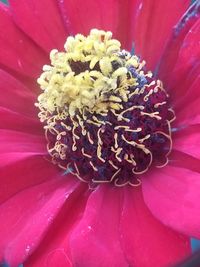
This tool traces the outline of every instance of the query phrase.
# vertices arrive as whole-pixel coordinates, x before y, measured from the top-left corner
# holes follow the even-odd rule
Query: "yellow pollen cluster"
[[[127,78],[128,67],[133,66],[136,68],[142,68],[138,58],[125,51],[120,51],[121,44],[118,40],[112,39],[112,32],[93,29],[88,37],[78,34],[75,37],[69,36],[64,46],[65,52],[59,52],[55,49],[51,51],[50,55],[51,65],[44,65],[43,72],[38,80],[39,85],[43,91],[39,96],[37,106],[41,109],[40,117],[41,121],[47,120],[49,114],[57,113],[63,116],[68,116],[73,117],[77,110],[82,114],[89,110],[90,114],[94,112],[106,114],[110,109],[114,110],[118,110],[122,109],[121,101],[128,102],[129,88],[132,86],[137,85],[135,77]],[[123,52],[123,57],[119,55]]]

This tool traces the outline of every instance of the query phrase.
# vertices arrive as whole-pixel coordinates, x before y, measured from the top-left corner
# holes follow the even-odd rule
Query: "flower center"
[[[50,54],[51,66],[45,65],[38,81],[43,92],[38,96],[39,117],[44,126],[46,135],[48,152],[52,156],[52,161],[65,170],[74,173],[78,178],[91,184],[96,184],[104,182],[111,182],[117,185],[131,184],[137,186],[140,182],[139,176],[146,172],[149,168],[154,166],[161,167],[167,164],[167,158],[171,150],[172,143],[171,138],[171,123],[175,118],[173,110],[169,106],[168,96],[160,80],[153,80],[151,72],[144,72],[145,61],[140,62],[138,57],[124,50],[120,50],[120,42],[112,38],[112,33],[93,29],[88,37],[78,34],[74,37],[68,37],[64,47],[66,52],[59,52],[53,49]]]

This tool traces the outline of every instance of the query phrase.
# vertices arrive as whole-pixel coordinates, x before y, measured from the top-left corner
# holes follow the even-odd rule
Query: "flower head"
[[[164,89],[161,81],[152,79],[152,72],[144,73],[144,61],[140,62],[138,57],[120,49],[120,42],[112,38],[112,33],[93,29],[88,37],[78,34],[74,38],[69,36],[65,44],[65,52],[51,51],[50,56],[52,66],[44,65],[44,71],[38,80],[43,92],[38,98],[37,105],[40,109],[39,117],[41,121],[45,123],[45,129],[49,152],[54,160],[62,169],[72,168],[71,172],[75,174],[79,179],[95,184],[106,182],[112,182],[116,185],[124,185],[128,183],[135,185],[140,185],[139,177],[148,170],[150,166],[155,165],[159,167],[166,165],[172,144],[171,135],[171,123],[175,118],[173,110],[169,106],[168,95]]]
[[[0,101],[0,153],[1,157],[0,166],[1,187],[0,192],[0,264],[6,263],[13,267],[21,265],[39,267],[43,266],[120,267],[166,267],[185,258],[190,252],[190,236],[200,238],[200,213],[199,194],[200,190],[199,115],[199,59],[200,13],[198,0],[190,7],[190,0],[161,1],[153,0],[109,1],[73,0],[63,0],[19,1],[9,0],[9,7],[0,3],[0,66],[0,86],[1,90]]]

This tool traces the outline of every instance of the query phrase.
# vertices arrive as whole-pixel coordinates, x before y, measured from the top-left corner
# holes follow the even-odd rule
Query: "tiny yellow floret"
[[[120,49],[121,45],[119,41],[111,38],[113,33],[95,29],[92,29],[89,36],[86,37],[78,33],[75,37],[69,36],[64,45],[65,52],[60,52],[54,48],[50,53],[51,65],[44,65],[43,72],[37,81],[43,91],[39,96],[37,105],[41,111],[39,115],[42,122],[46,120],[49,115],[62,112],[73,117],[77,111],[82,114],[87,111],[92,112],[107,112],[111,109],[119,110],[121,106],[119,103],[123,100],[127,101],[129,92],[127,88],[136,84],[136,79],[127,77],[127,67],[131,64],[138,68],[139,64],[139,59],[127,52],[123,59]]]

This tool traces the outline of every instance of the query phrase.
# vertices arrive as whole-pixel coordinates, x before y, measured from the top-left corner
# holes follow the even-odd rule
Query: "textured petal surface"
[[[0,106],[10,109],[15,112],[20,113],[27,116],[27,115],[36,117],[37,112],[36,108],[34,104],[36,100],[36,96],[19,81],[12,76],[6,72],[2,70],[0,70],[0,89],[2,93],[0,95]]]
[[[185,234],[189,236],[200,238],[200,212],[199,214],[200,206],[199,198],[200,186],[200,173],[189,170],[182,168],[177,168],[168,166],[158,171],[149,175],[148,175],[142,179],[143,184],[142,185],[144,197],[145,202],[151,211],[162,223],[171,227],[176,230]]]
[[[163,225],[153,217],[145,205],[142,198],[141,191],[134,188],[114,188],[111,186],[101,186],[92,193],[88,200],[83,217],[74,229],[71,235],[70,244],[72,256],[72,262],[73,266],[82,266],[93,267],[95,262],[97,267],[106,267],[108,266],[119,267],[123,266],[148,267],[154,266],[161,267],[167,266],[178,261],[187,255],[190,251],[189,240],[183,236],[174,232]]]
[[[0,144],[1,142],[0,151],[0,156],[2,153],[9,152],[19,152],[23,153],[30,152],[38,153],[40,155],[47,155],[46,142],[45,138],[42,136],[33,135],[20,132],[7,130],[1,129],[0,132]]]
[[[32,155],[33,153],[29,152],[25,153],[19,153],[16,152],[4,154],[4,159],[2,156],[2,161],[4,164],[0,169],[1,184],[0,191],[0,203],[8,199],[13,195],[22,190],[31,186],[36,185],[49,179],[56,177],[62,173],[58,167],[53,165],[52,163],[47,160],[44,156],[40,156]]]
[[[71,231],[80,219],[84,210],[86,200],[87,200],[89,192],[88,191],[88,186],[82,183],[80,185],[67,200],[63,206],[61,210],[53,222],[47,233],[35,252],[30,256],[24,264],[25,267],[38,267],[45,266],[52,267],[56,266],[63,267],[72,267],[71,261],[71,257],[69,249],[68,241],[71,233]]]
[[[142,193],[139,188],[124,188],[124,197],[121,216],[121,221],[120,228],[122,244],[127,261],[129,262],[129,266],[144,267],[159,267],[174,266],[174,264],[189,255],[190,251],[190,246],[189,239],[177,233],[166,227],[153,217],[143,200]]]
[[[1,28],[0,35],[0,48],[1,52],[0,57],[0,66],[4,66],[23,74],[32,77],[37,77],[40,73],[41,69],[44,64],[48,62],[48,57],[42,52],[38,46],[33,43],[24,33],[19,30],[12,20],[9,8],[8,8],[3,4],[0,3],[0,30]]]
[[[77,185],[77,181],[73,178],[71,180],[69,175],[66,179],[64,177],[55,179],[51,181],[29,188],[17,194],[0,206],[0,220],[1,224],[0,231],[1,238],[0,245],[0,252],[4,251],[3,256],[4,260],[11,266],[16,267],[26,259],[35,249],[61,208],[64,203],[69,197]]]
[[[195,172],[199,172],[200,174],[200,159],[197,158],[185,153],[180,151],[182,149],[178,148],[180,149],[178,150],[173,149],[170,155],[169,165],[175,167],[177,167],[187,169]]]
[[[183,152],[199,159],[200,159],[200,125],[194,125],[194,126],[186,128],[177,133],[173,141],[173,148],[179,151]]]
[[[181,48],[180,48],[178,57],[175,65],[173,71],[171,71],[170,76],[170,81],[167,85],[171,88],[171,92],[173,92],[173,98],[177,98],[178,101],[183,96],[187,97],[188,90],[190,89],[190,85],[186,83],[188,82],[187,81],[192,75],[194,82],[197,76],[200,75],[199,58],[200,60],[200,44],[199,46],[200,38],[200,18],[193,26],[188,33],[184,39]]]
[[[12,0],[9,1],[12,15],[17,26],[22,30],[41,47],[48,52],[54,48],[63,49],[63,45],[67,36],[58,7],[56,1],[42,0],[43,1],[21,0],[18,1]]]
[[[121,190],[108,186],[103,185],[98,187],[98,189],[93,192],[89,198],[83,218],[77,226],[72,233],[70,241],[70,245],[72,256],[72,262],[74,266],[90,267],[94,266],[94,262],[96,265],[96,267],[101,267],[112,266],[119,267],[121,266],[128,267],[128,263],[127,263],[122,250],[119,238],[120,203],[120,196]]]
[[[199,106],[200,100],[199,88],[200,80],[200,68],[198,68],[197,73],[195,72],[193,75],[193,81],[183,83],[183,85],[187,86],[187,90],[184,95],[184,90],[183,93],[183,97],[179,97],[177,98],[177,102],[175,102],[175,109],[177,118],[175,123],[177,124],[180,129],[182,127],[186,127],[190,125],[199,124],[200,122],[200,104]],[[184,89],[183,87],[184,86],[178,88]],[[196,73],[196,77],[195,74],[195,73]]]
[[[44,130],[42,129],[42,125],[38,118],[31,118],[25,115],[26,114],[23,115],[19,113],[0,106],[0,119],[1,117],[0,124],[0,129],[6,129],[28,133],[39,135],[43,135],[44,138]]]
[[[147,63],[147,67],[153,70],[158,62],[163,52],[167,42],[172,32],[172,29],[189,6],[190,2],[189,0],[178,0],[174,1],[156,0],[145,0],[141,2],[139,7],[137,19],[134,25],[134,41],[136,53],[144,59]]]
[[[97,1],[89,0],[85,0],[83,5],[81,0],[68,0],[66,1],[58,0],[65,24],[71,34],[81,33],[87,35],[92,28],[96,28],[106,30],[111,30],[113,33],[115,38],[119,38],[122,43],[123,48],[130,49],[133,41],[132,34],[131,35],[132,28],[138,7],[141,1],[139,0],[117,0],[119,1],[111,0],[106,1],[96,0]]]
[[[179,75],[173,75],[174,71],[175,65],[178,67],[177,64],[182,61],[180,55],[187,55],[188,57],[185,61],[186,66],[182,65],[183,66],[179,65],[181,71],[183,70],[191,64],[191,59],[193,62],[194,56],[190,57],[189,50],[194,55],[196,54],[197,50],[192,51],[191,48],[194,47],[198,48],[193,39],[189,44],[188,37],[191,41],[191,37],[199,40],[199,36],[198,36],[191,30],[194,26],[198,22],[200,15],[200,5],[199,1],[195,1],[195,2],[185,14],[178,23],[174,29],[161,60],[159,68],[159,77],[164,81],[166,86],[170,89],[174,90],[174,86],[171,88],[171,86],[174,82],[174,80],[186,78]],[[182,91],[181,90],[177,90],[176,94]]]

